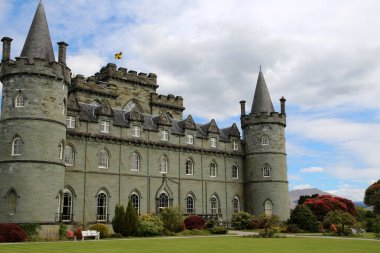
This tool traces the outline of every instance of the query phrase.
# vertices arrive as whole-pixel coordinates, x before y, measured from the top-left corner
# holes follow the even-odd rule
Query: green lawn
[[[0,253],[27,253],[31,252],[36,253],[112,253],[124,252],[139,253],[145,252],[148,253],[167,253],[171,252],[180,253],[184,252],[199,253],[217,253],[234,252],[242,253],[246,252],[259,253],[292,253],[296,252],[307,253],[364,253],[380,252],[380,241],[373,241],[319,238],[287,238],[265,239],[234,237],[199,237],[177,238],[156,238],[134,239],[89,241],[37,243],[9,244],[0,244]]]

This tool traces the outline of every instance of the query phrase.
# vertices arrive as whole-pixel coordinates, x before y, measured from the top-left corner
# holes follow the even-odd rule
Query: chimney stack
[[[246,101],[242,100],[241,102],[240,100],[241,108],[241,116],[245,116],[246,114],[245,105]]]
[[[59,63],[64,64],[62,65],[66,65],[66,51],[68,44],[64,42],[58,42],[57,44],[59,45],[58,62]]]
[[[11,43],[13,39],[12,39],[8,37],[3,37],[1,40],[2,43],[3,41],[3,48],[2,61],[6,61],[10,60],[11,44]]]

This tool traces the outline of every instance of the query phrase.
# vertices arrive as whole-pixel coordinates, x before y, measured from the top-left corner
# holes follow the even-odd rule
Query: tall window
[[[210,145],[212,148],[216,148],[217,139],[215,137],[211,137],[210,140]]]
[[[107,151],[103,149],[104,150],[99,151],[98,155],[99,161],[98,159],[98,164],[99,168],[103,168],[107,169],[109,165],[109,155]]]
[[[15,137],[12,143],[12,156],[20,156],[21,154],[22,141],[20,137],[16,137],[16,139]]]
[[[74,164],[75,158],[75,154],[73,148],[71,146],[67,146],[65,147],[64,158],[64,164],[67,166],[73,166]]]
[[[186,175],[193,175],[194,171],[194,165],[192,161],[193,160],[188,159],[187,161],[186,159],[185,167],[186,167],[185,169]]]
[[[210,165],[210,177],[216,177],[217,175],[217,165],[213,162],[211,162]]]
[[[161,140],[164,141],[168,141],[169,135],[169,131],[167,130],[161,130],[160,135],[161,133]]]
[[[106,121],[101,121],[100,128],[100,132],[103,133],[109,133],[110,129],[110,122]]]
[[[134,193],[131,194],[130,198],[132,205],[135,209],[138,215],[140,212],[139,208],[140,206],[139,200],[139,196],[138,194],[134,192]]]
[[[218,201],[217,197],[213,195],[211,198],[210,202],[211,204],[211,213],[214,214],[218,214],[219,210],[217,209],[219,209],[218,205]]]
[[[168,161],[166,157],[162,155],[160,159],[160,173],[167,173],[168,171]]]
[[[269,216],[273,215],[273,205],[271,201],[270,200],[266,200],[264,205],[265,213],[268,217]]]
[[[233,199],[233,209],[234,213],[236,213],[240,211],[240,201],[238,197],[236,195]]]
[[[262,145],[269,145],[269,137],[265,135],[262,137]]]
[[[16,193],[14,189],[11,189],[6,196],[6,213],[8,214],[12,214],[16,213],[17,202],[17,198],[18,198]]]
[[[97,199],[97,221],[107,221],[107,196],[105,192],[102,191],[98,194]]]
[[[18,94],[15,99],[15,106],[16,108],[20,107],[24,107],[25,105],[25,99],[23,95],[22,94]]]
[[[186,140],[187,138],[187,144],[194,144],[194,135],[192,134],[187,134],[186,138],[187,136]]]
[[[61,161],[63,159],[64,147],[64,145],[62,141],[61,144],[60,142],[58,146],[58,150],[59,154],[58,157]]]
[[[170,207],[169,206],[169,198],[167,194],[168,193],[162,192],[159,196],[159,201],[158,206],[160,213],[162,210],[162,209]]]
[[[237,165],[234,164],[232,167],[232,178],[234,179],[238,179],[238,169]]]
[[[66,222],[72,220],[72,194],[69,190],[65,189],[63,195],[62,215],[62,221]]]
[[[186,212],[187,214],[191,214],[194,213],[194,200],[193,196],[189,195],[186,198]]]
[[[133,131],[132,136],[135,137],[140,137],[141,135],[141,127],[139,126],[133,126]]]
[[[74,129],[76,125],[75,122],[76,118],[75,120],[75,117],[71,116],[67,116],[66,121],[67,128],[71,128]]]
[[[238,150],[238,142],[237,141],[233,141],[233,150],[236,151]]]
[[[136,103],[133,101],[131,101],[127,103],[123,109],[128,112],[133,110],[136,106]]]
[[[131,156],[131,170],[135,171],[139,171],[140,165],[140,157],[137,153],[133,153]]]
[[[265,164],[263,168],[263,177],[271,177],[271,167],[267,164]]]

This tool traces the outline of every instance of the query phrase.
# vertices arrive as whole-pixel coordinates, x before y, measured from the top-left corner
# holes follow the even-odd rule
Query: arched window
[[[213,214],[217,214],[219,213],[218,198],[214,195],[213,195],[210,200],[211,208],[211,213]]]
[[[138,215],[140,212],[140,208],[139,210],[140,205],[140,201],[138,200],[140,200],[139,195],[135,192],[133,192],[130,196],[130,198],[132,205],[135,209]]]
[[[265,215],[270,216],[274,215],[273,214],[273,204],[270,200],[266,200],[264,204],[265,214]]]
[[[238,197],[236,195],[233,199],[233,212],[236,213],[240,211],[240,201]]]
[[[189,194],[186,198],[186,212],[187,214],[191,214],[194,213],[194,200],[193,196]]]
[[[98,156],[99,160],[98,163],[98,167],[101,168],[107,169],[109,165],[109,155],[107,151],[103,149],[99,151]]]
[[[74,150],[71,146],[67,146],[65,147],[64,158],[64,164],[67,166],[74,166],[75,156]]]
[[[216,177],[217,175],[217,166],[215,162],[211,162],[210,165],[210,177]]]
[[[263,168],[263,177],[271,177],[271,167],[267,164],[265,164]]]
[[[162,192],[159,196],[159,204],[158,206],[160,213],[164,208],[168,208],[169,206],[169,198],[167,193],[166,192]]]
[[[62,214],[62,221],[65,222],[72,221],[72,194],[70,190],[66,189],[64,189],[63,193],[63,197]]]
[[[160,173],[167,173],[168,171],[168,160],[163,154],[160,158]]]
[[[6,196],[6,213],[9,214],[15,214],[16,212],[17,205],[17,201],[18,197],[17,194],[14,189],[11,189]]]
[[[20,156],[21,154],[22,141],[20,137],[16,137],[16,139],[15,137],[12,143],[12,156]]]
[[[269,137],[265,135],[262,137],[262,145],[269,145]]]
[[[97,196],[97,221],[106,221],[108,220],[107,209],[107,195],[104,191],[100,191],[98,195]]]
[[[139,171],[140,165],[140,156],[136,153],[132,153],[131,158],[131,170],[135,171]]]
[[[15,106],[16,108],[20,107],[24,107],[25,105],[25,99],[23,95],[24,94],[18,94],[15,98]]]
[[[64,149],[64,145],[62,141],[60,144],[59,142],[58,149],[58,153],[59,151],[58,157],[61,161],[63,158]]]
[[[238,170],[238,166],[234,164],[232,167],[232,178],[234,179],[238,179],[238,173],[239,175]]]
[[[186,166],[185,171],[186,175],[193,175],[194,171],[194,165],[191,159],[188,159],[187,161],[186,159],[185,168]]]

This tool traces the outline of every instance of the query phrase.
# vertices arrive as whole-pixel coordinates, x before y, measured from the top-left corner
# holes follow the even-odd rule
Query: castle
[[[0,73],[0,80],[3,84],[0,129],[0,223],[37,223],[41,224],[76,223],[86,224],[100,222],[109,223],[112,219],[115,205],[119,203],[126,206],[130,199],[139,214],[156,213],[167,207],[180,207],[185,214],[214,215],[225,221],[229,221],[233,213],[241,210],[257,215],[262,213],[278,215],[283,221],[289,217],[289,205],[285,140],[286,115],[285,110],[285,99],[281,97],[281,113],[275,112],[261,69],[259,73],[251,111],[246,114],[245,101],[241,101],[241,115],[242,139],[236,123],[227,128],[220,129],[214,120],[206,124],[195,123],[191,115],[183,118],[183,97],[157,94],[157,77],[154,73],[146,74],[108,64],[93,76],[86,78],[80,74],[73,77],[66,63],[67,42],[59,42],[58,62],[55,58],[43,5],[40,1],[20,56],[11,60],[11,38],[2,37],[3,49]]]

